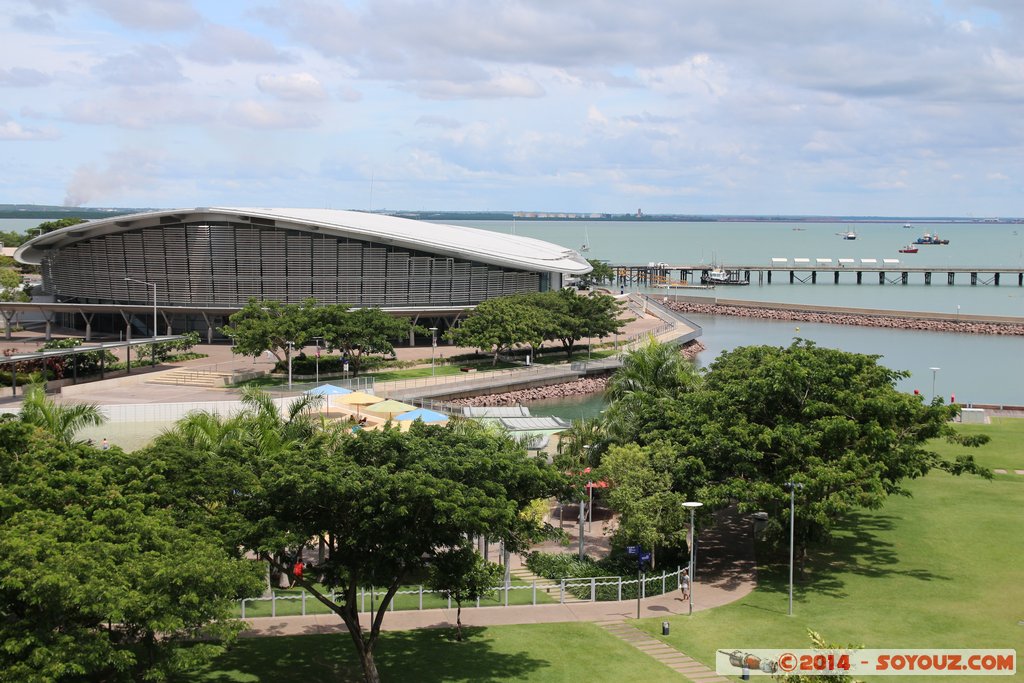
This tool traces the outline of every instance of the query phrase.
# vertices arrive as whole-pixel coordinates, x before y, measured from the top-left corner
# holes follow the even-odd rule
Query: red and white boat
[[[902,248],[898,249],[899,253],[906,253],[911,254],[918,253],[919,250],[917,246],[913,245],[907,245]]]

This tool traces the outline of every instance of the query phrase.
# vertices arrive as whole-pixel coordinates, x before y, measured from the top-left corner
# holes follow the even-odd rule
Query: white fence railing
[[[516,605],[556,604],[553,593],[557,588],[557,603],[576,602],[610,602],[623,600],[623,589],[632,589],[639,584],[640,599],[660,595],[678,588],[682,567],[672,571],[663,571],[659,574],[644,575],[642,579],[633,578],[627,579],[620,576],[608,577],[570,578],[537,581],[523,585],[501,585],[490,590],[497,598],[495,606],[509,606],[509,595],[517,591],[529,591],[529,601],[516,601]],[[277,595],[273,591],[269,597],[247,598],[239,601],[240,617],[244,619],[263,615],[253,615],[249,609],[250,605],[269,604],[271,617],[286,616],[307,616],[311,604],[316,606],[316,613],[323,613],[327,608],[308,592],[303,590],[298,594]],[[449,610],[452,606],[452,599],[440,592],[427,589],[420,585],[415,588],[397,591],[389,606],[389,611],[419,611],[424,609],[424,596],[439,596]],[[384,591],[366,587],[359,589],[359,612],[372,612],[378,604],[378,596],[384,595]],[[413,601],[403,600],[403,606],[396,607],[400,596],[417,596]],[[490,602],[477,599],[474,606],[483,607]],[[327,595],[331,602],[337,602],[337,594],[333,592]],[[543,594],[546,598],[538,603],[538,594]],[[279,603],[283,603],[287,608],[279,609]],[[636,600],[635,594],[625,599]]]

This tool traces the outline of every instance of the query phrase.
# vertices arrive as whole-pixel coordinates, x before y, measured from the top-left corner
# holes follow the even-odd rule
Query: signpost
[[[641,546],[637,545],[627,546],[627,555],[637,558],[638,577],[637,592],[637,618],[641,619],[641,599],[643,580],[643,570],[645,563],[650,562],[651,556],[651,552],[644,552]]]

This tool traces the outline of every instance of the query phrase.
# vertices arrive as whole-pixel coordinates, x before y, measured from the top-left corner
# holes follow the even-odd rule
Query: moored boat
[[[925,233],[923,236],[915,240],[914,244],[919,245],[949,245],[949,239],[941,239],[938,234]]]
[[[899,253],[904,253],[911,254],[918,253],[919,250],[917,246],[911,245],[907,245],[902,248],[898,249]]]
[[[702,273],[701,280],[702,284],[719,285],[748,285],[749,282],[740,278],[738,270],[732,273],[720,267],[716,267],[711,270]]]

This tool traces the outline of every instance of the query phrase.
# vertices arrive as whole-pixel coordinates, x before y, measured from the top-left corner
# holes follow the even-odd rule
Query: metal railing
[[[638,590],[641,599],[665,594],[678,588],[682,567],[672,571],[663,571],[659,574],[644,575],[642,579],[611,576],[541,580],[521,585],[506,584],[492,588],[489,592],[495,597],[475,600],[475,607],[562,604],[569,602],[613,602],[636,599]],[[238,612],[241,619],[263,616],[299,616],[328,613],[330,609],[306,591],[280,595],[272,591],[270,597],[248,598],[239,601]],[[452,599],[440,591],[432,591],[419,584],[415,588],[397,591],[388,608],[389,611],[418,611],[439,607],[452,608]],[[361,587],[358,596],[360,612],[372,612],[379,603],[377,598],[387,592],[374,587]],[[250,605],[269,605],[269,614],[253,614]],[[337,604],[338,593],[332,592],[326,595],[331,602]],[[520,591],[530,591],[527,596],[510,598],[521,595]],[[428,598],[428,606],[424,607],[424,597]],[[264,606],[259,612],[267,611]]]

